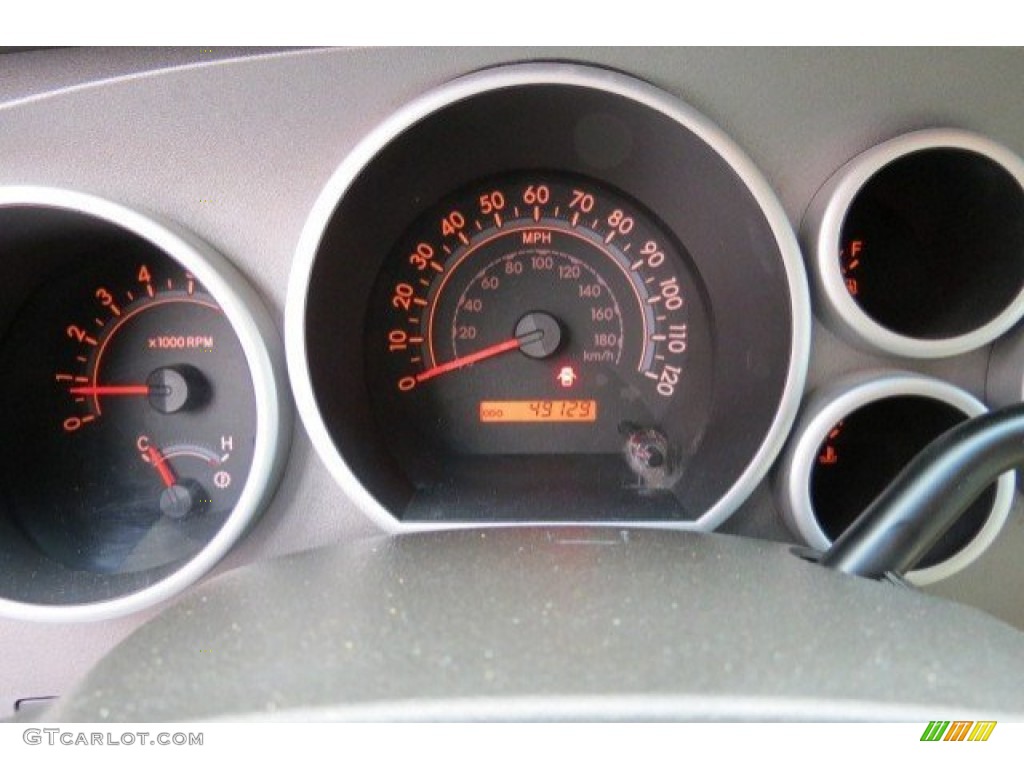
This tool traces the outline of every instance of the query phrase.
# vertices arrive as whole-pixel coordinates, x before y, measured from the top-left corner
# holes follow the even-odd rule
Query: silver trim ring
[[[951,405],[972,418],[988,411],[984,404],[964,390],[940,380],[919,374],[896,372],[869,372],[841,378],[813,395],[805,407],[779,470],[776,487],[779,505],[792,532],[816,550],[825,551],[833,543],[820,526],[810,496],[810,479],[820,448],[828,433],[838,421],[865,405],[892,397],[914,395],[931,398]],[[998,477],[992,509],[984,526],[964,548],[946,560],[906,574],[907,580],[919,587],[946,578],[961,570],[978,558],[993,542],[1009,516],[1015,485],[1013,471]]]
[[[715,124],[671,95],[647,83],[619,73],[586,65],[541,63],[503,66],[460,77],[415,99],[382,123],[359,143],[336,170],[317,199],[300,235],[290,276],[285,315],[285,343],[290,378],[298,410],[315,449],[344,491],[379,528],[393,532],[507,526],[516,524],[472,522],[401,522],[389,513],[359,481],[338,450],[319,411],[312,386],[306,347],[306,303],[309,284],[319,245],[337,205],[362,171],[391,141],[414,124],[451,104],[497,89],[527,85],[570,85],[594,89],[627,98],[661,113],[702,139],[730,166],[756,200],[776,239],[789,285],[792,328],[789,365],[783,393],[775,417],[757,453],[731,488],[696,521],[629,523],[637,527],[712,530],[730,516],[758,485],[782,448],[797,413],[808,366],[811,336],[810,297],[802,258],[791,224],[771,187],[747,155]],[[622,522],[595,522],[591,525],[618,525]]]
[[[191,272],[221,307],[239,339],[251,373],[257,412],[257,431],[252,465],[245,485],[233,512],[206,546],[172,574],[143,589],[115,599],[72,605],[41,605],[0,598],[0,616],[23,620],[54,622],[97,621],[119,617],[148,608],[178,594],[207,573],[243,535],[275,489],[286,460],[292,432],[292,416],[283,369],[281,343],[275,327],[257,293],[222,255],[178,226],[99,197],[63,189],[33,186],[0,187],[0,208],[31,206],[87,215],[115,225],[151,243]]]
[[[807,246],[818,300],[817,305],[825,321],[849,340],[860,346],[910,358],[940,358],[968,352],[992,341],[1008,330],[1024,316],[1024,285],[1009,305],[992,320],[966,334],[942,339],[922,339],[894,332],[872,319],[849,294],[842,275],[839,260],[842,227],[851,203],[864,185],[885,166],[909,154],[923,150],[948,148],[968,150],[988,158],[1006,170],[1024,190],[1024,161],[1009,149],[983,136],[959,129],[935,128],[905,134],[868,149],[840,168],[813,198],[801,228],[801,239]]]

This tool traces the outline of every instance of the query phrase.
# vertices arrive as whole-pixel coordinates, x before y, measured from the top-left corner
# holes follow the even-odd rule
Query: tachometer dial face
[[[199,551],[235,508],[253,460],[256,423],[255,393],[241,346],[221,308],[191,274],[155,252],[143,258],[101,257],[45,286],[16,321],[3,348],[3,368],[10,372],[2,422],[20,438],[5,449],[3,460],[5,499],[14,519],[43,552],[70,568],[105,573],[136,572],[184,559]]]
[[[688,454],[695,448],[708,404],[710,328],[702,295],[685,251],[647,210],[621,193],[586,179],[549,172],[484,179],[425,212],[393,249],[370,302],[368,374],[378,413],[397,452],[411,463],[414,479],[429,494],[452,471],[479,476],[479,489],[516,474],[551,474],[545,455],[572,455],[578,460],[558,483],[568,493],[584,493],[605,481],[617,488],[629,488],[672,509],[671,488],[685,472]],[[520,457],[518,461],[480,461],[484,457]]]

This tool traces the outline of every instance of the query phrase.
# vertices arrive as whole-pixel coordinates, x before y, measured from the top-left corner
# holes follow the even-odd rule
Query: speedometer
[[[521,522],[628,522],[710,530],[733,512],[764,476],[792,423],[802,389],[809,343],[809,305],[802,261],[788,221],[764,180],[733,142],[703,117],[661,90],[623,75],[585,66],[541,64],[498,67],[455,80],[409,104],[367,136],[336,171],[311,212],[297,250],[286,315],[288,355],[297,402],[315,447],[352,497],[383,527]]]
[[[670,485],[681,469],[686,444],[699,430],[707,408],[710,337],[701,291],[684,251],[651,214],[634,201],[589,180],[552,173],[535,173],[477,183],[423,215],[395,248],[376,285],[368,326],[368,375],[379,419],[388,422],[387,435],[400,436],[393,448],[433,441],[450,451],[480,455],[572,454],[609,456],[609,465],[634,468],[633,482],[649,490]]]

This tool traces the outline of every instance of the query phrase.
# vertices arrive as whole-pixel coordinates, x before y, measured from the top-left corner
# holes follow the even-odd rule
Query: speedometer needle
[[[472,364],[504,353],[519,348],[525,338],[513,338],[493,345],[471,354],[463,356],[425,370],[414,377],[418,383]]]

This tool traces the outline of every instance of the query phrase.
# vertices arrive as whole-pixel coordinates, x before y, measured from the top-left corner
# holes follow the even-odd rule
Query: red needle
[[[485,348],[479,351],[430,368],[418,374],[415,378],[418,383],[432,378],[464,367],[488,358],[519,348],[522,339],[514,338]]]
[[[165,459],[158,449],[151,445],[146,448],[146,455],[158,472],[164,485],[169,488],[176,484],[176,480],[174,474],[170,467],[165,463]]]
[[[143,396],[150,394],[151,388],[147,385],[98,386],[89,386],[73,387],[69,390],[71,394],[76,395],[94,396],[107,395],[114,395]]]

